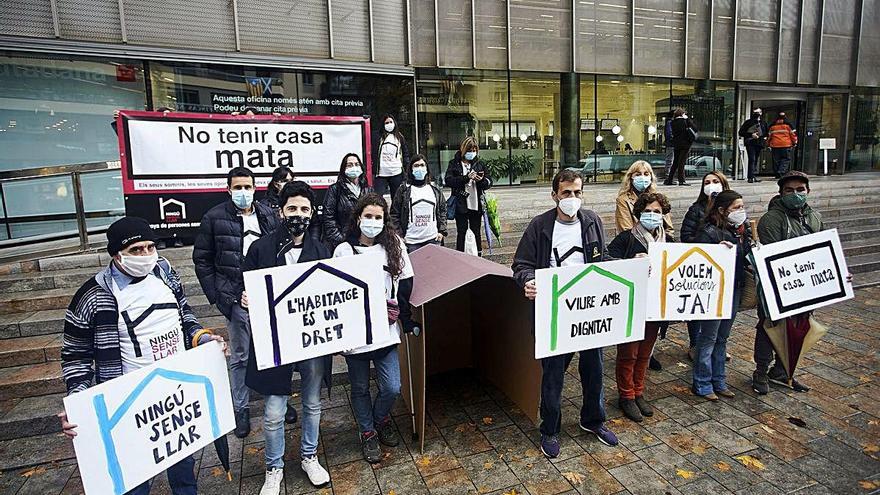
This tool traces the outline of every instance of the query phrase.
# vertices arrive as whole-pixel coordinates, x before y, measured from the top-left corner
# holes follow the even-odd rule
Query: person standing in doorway
[[[672,168],[663,185],[673,185],[673,177],[677,178],[678,185],[683,186],[688,185],[685,180],[685,165],[689,151],[696,138],[698,130],[683,108],[677,108],[674,112],[674,118],[671,125],[673,137],[672,142],[674,149],[674,158]]]
[[[404,180],[404,166],[409,163],[410,157],[406,141],[399,129],[396,120],[392,115],[388,114],[382,118],[383,126],[379,136],[378,145],[376,146],[378,159],[374,161],[373,170],[375,193],[382,195],[389,194],[392,198]]]
[[[195,242],[192,256],[197,277],[209,303],[214,304],[227,320],[231,349],[231,356],[229,361],[230,381],[236,421],[235,435],[239,438],[245,438],[250,432],[249,391],[245,383],[245,376],[248,359],[248,344],[250,340],[250,324],[247,312],[241,305],[240,296],[243,290],[241,264],[253,242],[276,229],[279,224],[279,217],[272,209],[254,200],[255,183],[252,171],[244,167],[236,167],[229,171],[227,178],[229,198],[211,209],[203,216]]]
[[[775,179],[778,179],[787,173],[791,162],[791,150],[797,143],[797,135],[790,125],[787,121],[784,113],[780,113],[774,122],[769,128],[768,133],[768,141],[767,143],[771,150],[771,155],[773,162]]]
[[[441,244],[447,233],[447,210],[446,201],[441,189],[433,183],[424,155],[418,154],[412,158],[412,163],[408,166],[406,183],[398,189],[391,206],[391,222],[404,239],[407,251],[410,253],[429,244]]]
[[[456,203],[455,218],[457,231],[456,250],[464,251],[466,231],[470,229],[474,234],[479,254],[482,255],[481,226],[483,207],[483,198],[486,191],[493,185],[487,171],[478,158],[478,145],[474,137],[470,136],[462,141],[460,147],[453,159],[449,161],[444,183],[452,189],[451,194],[456,197]]]
[[[671,171],[674,160],[674,152],[672,128],[672,123],[674,116],[674,111],[668,112],[666,121],[664,127],[664,142],[665,154],[664,158],[665,162],[665,171],[664,180],[668,180],[671,176]]]
[[[526,298],[534,300],[537,294],[534,271],[545,268],[581,265],[607,260],[604,230],[600,217],[592,210],[582,209],[583,179],[578,170],[564,169],[554,176],[551,195],[557,206],[531,220],[518,245],[512,267],[515,282],[522,287]],[[617,446],[617,436],[605,426],[606,414],[604,405],[602,348],[580,351],[578,367],[583,395],[579,425],[581,429],[596,436],[600,442],[610,446]],[[540,408],[541,424],[541,451],[549,458],[555,458],[560,454],[559,434],[561,430],[561,400],[566,371],[574,356],[570,353],[541,359],[542,375]]]
[[[763,121],[761,108],[755,108],[752,112],[751,117],[743,123],[738,132],[739,136],[743,138],[747,153],[748,160],[747,167],[747,175],[749,183],[760,182],[756,175],[757,175],[758,160],[767,138],[768,132],[767,124]]]

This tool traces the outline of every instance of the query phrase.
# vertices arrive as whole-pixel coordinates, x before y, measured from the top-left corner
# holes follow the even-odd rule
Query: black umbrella
[[[214,441],[214,445],[219,459],[226,472],[227,479],[232,482],[232,475],[230,469],[229,445],[225,434]]]

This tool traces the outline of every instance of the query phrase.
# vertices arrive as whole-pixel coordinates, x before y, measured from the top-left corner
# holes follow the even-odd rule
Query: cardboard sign
[[[373,253],[250,271],[243,274],[249,302],[249,311],[258,369],[264,369],[357,348],[390,339],[383,268],[384,255]]]
[[[775,321],[854,297],[852,284],[846,281],[848,272],[838,234],[836,228],[817,233],[761,246],[752,251],[770,318]]]
[[[211,342],[196,348],[159,361],[151,365],[65,398],[64,405],[69,421],[77,426],[73,442],[85,493],[90,494],[123,494],[206,446],[235,427],[226,360],[219,343]]]
[[[537,294],[535,306],[535,359],[640,340],[644,339],[645,304],[649,262],[646,258],[629,259],[584,265],[536,270],[536,280]]]
[[[736,259],[736,249],[717,244],[651,243],[649,247],[649,257],[651,265],[647,303],[647,321],[669,321],[726,319],[731,318]]]

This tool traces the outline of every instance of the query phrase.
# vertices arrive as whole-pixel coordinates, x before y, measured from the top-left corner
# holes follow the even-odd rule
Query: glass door
[[[820,144],[833,144],[834,148],[828,150],[827,174],[838,174],[842,172],[843,143],[842,139],[844,107],[843,109],[844,95],[838,92],[837,94],[808,94],[806,104],[805,129],[800,137],[799,147],[803,154],[802,171],[810,175],[823,175],[825,171],[825,164],[824,151],[820,148]],[[821,140],[833,138],[834,142]]]

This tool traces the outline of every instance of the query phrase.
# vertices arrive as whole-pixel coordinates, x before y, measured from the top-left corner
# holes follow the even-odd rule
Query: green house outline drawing
[[[572,279],[559,290],[558,274],[553,274],[552,279],[551,310],[550,335],[550,351],[556,351],[558,340],[558,317],[559,307],[558,302],[560,297],[567,291],[587,275],[593,272],[617,282],[628,288],[629,292],[628,299],[628,313],[626,333],[627,338],[631,337],[634,308],[634,290],[635,284],[631,281],[609,271],[594,265],[590,265]]]

